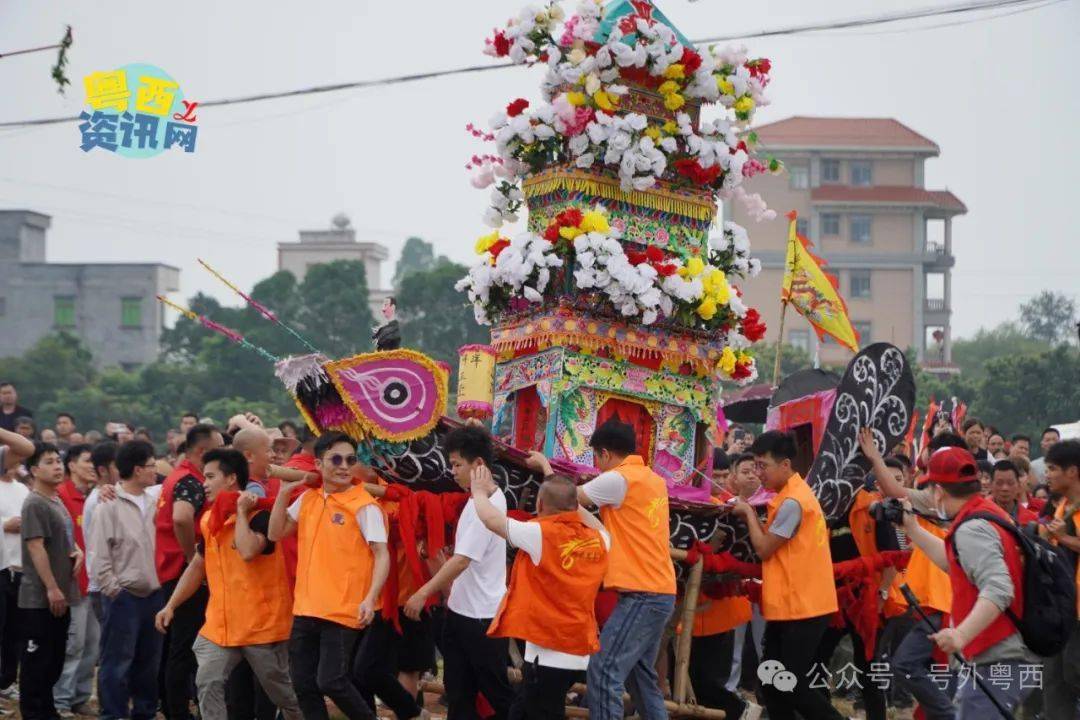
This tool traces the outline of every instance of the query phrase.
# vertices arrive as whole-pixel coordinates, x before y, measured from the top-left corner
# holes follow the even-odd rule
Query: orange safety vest
[[[752,616],[751,604],[748,598],[741,596],[734,596],[718,598],[711,598],[702,593],[699,597],[692,630],[692,637],[699,637],[717,635],[730,631],[750,621]]]
[[[200,522],[205,545],[204,562],[209,592],[204,624],[200,632],[203,637],[222,647],[236,647],[279,642],[289,639],[292,622],[292,599],[286,590],[288,581],[282,551],[276,544],[273,553],[259,555],[249,561],[243,560],[235,545],[236,515],[230,517],[216,535],[210,534],[211,513],[205,513]]]
[[[792,499],[799,503],[802,513],[800,524],[794,536],[782,544],[773,555],[762,562],[762,592],[761,607],[764,618],[771,621],[794,620],[818,617],[834,613],[839,609],[833,575],[828,532],[821,507],[809,486],[798,473],[794,473],[783,488],[769,502],[767,508],[767,525],[771,524],[783,500]]]
[[[951,613],[953,596],[951,581],[948,574],[939,567],[918,547],[914,547],[905,575],[907,584],[918,598],[923,608],[930,608],[942,613]],[[921,517],[916,518],[920,525],[934,536],[944,539],[948,531]]]
[[[293,615],[320,618],[359,630],[358,609],[371,587],[374,564],[374,555],[357,522],[356,515],[360,510],[375,501],[361,483],[339,493],[324,495],[322,490],[309,489],[302,495],[297,527],[298,556]],[[376,610],[381,605],[376,597]]]
[[[1054,514],[1055,519],[1059,519],[1064,520],[1068,503],[1066,497],[1060,498]],[[1080,563],[1078,561],[1076,571],[1077,599],[1077,609],[1078,617],[1080,617]],[[1079,507],[1073,515],[1073,522],[1076,527],[1080,529],[1080,509]],[[1049,541],[1056,546],[1058,543],[1057,539],[1040,528],[1040,532],[1046,537],[1049,537]]]
[[[670,556],[669,508],[666,481],[644,464],[640,455],[630,455],[614,470],[626,479],[627,490],[621,506],[601,506],[600,518],[611,536],[610,562],[603,582],[606,589],[628,592],[642,592],[674,595],[676,591],[675,572]]]
[[[856,494],[849,515],[849,524],[856,547],[862,557],[871,557],[879,552],[876,539],[877,523],[868,511],[871,504],[882,500],[881,492],[872,492],[862,488]],[[888,595],[883,608],[883,615],[888,618],[901,615],[906,611],[907,605],[899,588],[902,583],[901,574],[897,571],[888,589]],[[873,584],[876,590],[880,586],[883,571],[874,574]]]
[[[527,552],[519,551],[513,565],[509,586],[488,631],[488,636],[522,639],[551,650],[576,655],[591,655],[600,649],[595,600],[608,565],[608,554],[600,533],[582,522],[575,510],[531,519],[541,527],[542,547],[540,563],[535,565]]]

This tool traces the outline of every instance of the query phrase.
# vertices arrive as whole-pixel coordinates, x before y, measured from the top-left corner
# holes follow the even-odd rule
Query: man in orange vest
[[[1077,569],[1078,613],[1080,617],[1080,565],[1076,564],[1080,551],[1080,538],[1077,533],[1080,526],[1080,440],[1061,441],[1049,448],[1044,455],[1046,479],[1051,491],[1058,499],[1053,519],[1044,527],[1051,541],[1064,548]],[[1080,696],[1080,623],[1078,623],[1062,653],[1046,660],[1044,672],[1044,707],[1046,720],[1074,720]]]
[[[518,549],[507,592],[487,633],[491,637],[519,639],[525,641],[523,680],[508,717],[551,720],[564,718],[566,694],[575,681],[583,680],[590,656],[601,648],[595,611],[595,599],[606,569],[610,537],[599,521],[578,505],[575,485],[566,478],[550,475],[541,484],[537,499],[537,518],[526,522],[510,519],[488,499],[497,489],[489,470],[485,466],[473,472],[471,491],[481,523]]]
[[[987,694],[992,691],[1001,704],[1010,710],[1017,707],[1027,693],[1021,678],[1020,665],[1036,662],[1036,658],[1026,647],[1015,625],[1005,613],[1008,609],[1016,618],[1023,615],[1023,556],[1014,536],[1007,530],[978,515],[994,515],[1008,523],[1012,522],[1007,513],[990,499],[982,496],[975,459],[966,448],[946,447],[933,452],[928,463],[927,480],[937,514],[952,521],[944,539],[918,525],[912,512],[905,513],[904,527],[910,539],[940,568],[948,572],[952,588],[951,625],[930,636],[932,640],[947,656],[959,652],[976,668],[994,666],[993,683],[977,687],[973,681],[961,683],[956,696],[958,720],[993,717],[997,710]]]
[[[646,720],[668,718],[655,667],[661,637],[674,608],[676,588],[674,567],[670,558],[669,508],[666,481],[645,465],[642,457],[637,454],[634,428],[613,418],[596,429],[590,439],[594,464],[602,473],[577,489],[578,501],[586,507],[599,507],[601,520],[612,537],[608,567],[603,580],[604,588],[618,592],[618,601],[602,630],[600,652],[589,662],[587,688],[590,716],[596,720],[622,720],[624,687],[630,694],[639,715]]]
[[[268,537],[274,543],[295,533],[298,538],[298,558],[290,645],[290,672],[304,720],[329,720],[323,695],[330,697],[348,720],[372,720],[375,712],[364,700],[350,673],[350,662],[361,630],[373,621],[389,568],[386,522],[383,513],[363,484],[352,484],[352,470],[357,462],[355,441],[342,433],[328,432],[320,436],[314,449],[323,482],[321,489],[308,489],[290,505],[290,497],[301,482],[283,483],[272,508]]]
[[[287,720],[302,720],[289,677],[287,641],[290,633],[292,602],[288,594],[284,563],[280,549],[268,540],[269,511],[256,508],[257,497],[244,491],[249,481],[248,464],[239,450],[214,449],[203,455],[206,496],[210,509],[201,518],[202,539],[192,560],[154,623],[163,634],[172,622],[176,610],[206,582],[209,592],[206,619],[193,648],[198,664],[196,679],[201,717],[207,720],[223,720],[227,717],[225,691],[226,679],[241,660],[246,660],[265,691]]]
[[[155,552],[156,567],[164,596],[171,596],[186,565],[194,557],[200,518],[205,502],[202,470],[204,453],[223,445],[223,436],[213,425],[197,424],[187,432],[185,457],[165,479],[157,502]],[[178,608],[165,640],[163,686],[165,713],[168,720],[189,720],[192,682],[197,664],[191,648],[204,621],[207,596],[206,587],[202,587],[186,602]]]
[[[932,673],[934,648],[928,636],[942,629],[945,617],[952,607],[952,588],[948,575],[937,566],[921,548],[915,546],[903,579],[920,601],[920,605],[929,619],[929,623],[919,620],[912,625],[895,651],[891,668],[893,680],[917,700],[927,720],[952,720],[955,716],[951,688],[942,689],[940,674]],[[933,521],[927,516],[938,516],[931,491],[927,488],[925,476],[919,479],[917,488],[908,488],[902,485],[882,460],[870,430],[863,428],[859,436],[860,449],[871,463],[878,486],[884,496],[909,500],[918,514],[917,523],[928,532],[940,538],[946,536],[947,524],[940,519]],[[926,449],[929,454],[946,447],[965,448],[965,441],[952,432],[941,432],[930,440]]]
[[[829,547],[829,534],[821,507],[808,484],[791,467],[797,450],[793,435],[777,431],[767,431],[758,437],[751,447],[764,486],[777,494],[767,504],[767,523],[762,527],[755,509],[741,499],[735,502],[734,511],[746,521],[751,542],[762,563],[762,612],[766,620],[762,668],[773,668],[772,676],[763,684],[762,693],[771,720],[793,720],[796,711],[807,720],[842,718],[828,699],[812,687],[808,676],[819,644],[838,606]]]

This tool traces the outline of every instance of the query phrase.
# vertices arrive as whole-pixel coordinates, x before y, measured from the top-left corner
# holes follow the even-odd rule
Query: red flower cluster
[[[578,208],[570,208],[558,214],[555,219],[550,222],[542,235],[544,239],[552,243],[558,243],[561,238],[559,232],[562,227],[579,227],[583,219],[583,214]]]
[[[660,277],[667,277],[673,275],[677,272],[677,268],[675,264],[670,262],[666,262],[664,253],[657,246],[649,245],[644,252],[632,251],[627,251],[627,259],[632,265],[636,266],[647,263],[655,269]]]
[[[702,66],[702,58],[696,51],[688,47],[684,47],[682,56],[680,62],[684,67],[686,76],[691,76]]]
[[[491,262],[493,264],[501,252],[510,244],[509,240],[500,237],[500,239],[491,246],[488,251],[491,255]]]
[[[748,361],[747,363],[737,362],[732,372],[732,379],[736,380],[740,380],[748,378],[752,375],[751,365]]]
[[[515,117],[521,114],[526,109],[529,107],[529,103],[526,99],[518,98],[509,104],[506,108],[506,112],[509,117]]]
[[[761,321],[760,315],[756,309],[750,308],[742,319],[741,324],[741,333],[751,342],[756,342],[764,338],[766,331],[766,327],[765,323]]]
[[[720,174],[721,170],[720,165],[714,165],[708,168],[703,168],[696,159],[688,158],[675,160],[673,164],[678,174],[702,186],[707,186],[716,181]]]
[[[771,70],[771,61],[766,58],[761,58],[759,59],[751,60],[745,63],[745,67],[749,70],[752,76],[756,77],[768,75]]]
[[[491,43],[495,49],[496,53],[498,57],[504,57],[509,55],[511,44],[509,40],[505,35],[504,31],[496,29],[494,37]]]

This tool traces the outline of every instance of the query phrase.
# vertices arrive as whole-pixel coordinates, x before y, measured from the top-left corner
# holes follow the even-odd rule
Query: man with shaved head
[[[610,537],[602,524],[578,503],[576,486],[568,479],[546,472],[537,499],[537,518],[526,522],[510,519],[489,500],[496,487],[487,466],[474,469],[471,490],[477,513],[486,527],[518,549],[507,592],[487,633],[491,636],[525,640],[523,679],[509,717],[563,718],[565,695],[574,683],[583,679],[590,655],[600,649],[598,627],[594,609],[595,599],[607,568]]]
[[[261,497],[276,495],[277,483],[272,483],[268,475],[272,459],[271,440],[266,431],[259,427],[252,425],[239,430],[233,437],[232,445],[234,449],[242,453],[247,461],[249,470],[249,480],[246,491]]]

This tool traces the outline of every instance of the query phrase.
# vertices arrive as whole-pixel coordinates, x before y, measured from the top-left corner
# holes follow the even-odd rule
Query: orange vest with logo
[[[575,655],[591,655],[599,650],[598,624],[595,614],[595,599],[608,565],[608,554],[600,533],[582,522],[575,510],[530,520],[541,526],[542,546],[540,563],[535,565],[527,552],[519,551],[512,568],[508,589],[488,631],[488,635],[526,640],[547,649]]]
[[[869,506],[882,500],[881,492],[867,490],[863,488],[856,493],[849,515],[849,524],[856,547],[862,557],[871,557],[879,552],[877,545],[877,523],[870,514]],[[888,595],[883,608],[883,615],[888,618],[898,616],[906,612],[907,606],[899,587],[902,583],[900,572],[894,575],[893,580],[888,589]],[[883,572],[874,573],[873,585],[880,588]]]
[[[643,592],[674,595],[676,591],[675,574],[670,555],[669,509],[666,481],[643,464],[641,456],[630,455],[614,470],[626,480],[627,492],[620,507],[606,506],[600,507],[600,518],[611,536],[611,546],[608,569],[603,582],[605,589],[629,592]]]
[[[200,632],[203,637],[222,647],[235,647],[280,642],[289,638],[292,622],[292,598],[286,590],[288,581],[282,551],[276,544],[272,554],[261,554],[249,561],[243,560],[235,545],[235,514],[215,536],[209,532],[210,513],[205,513],[200,522],[205,545],[204,562],[209,592],[204,624]]]
[[[923,608],[930,608],[942,613],[950,613],[952,606],[953,594],[949,575],[935,564],[920,548],[914,547],[905,575],[907,584],[918,598]],[[948,531],[919,516],[917,522],[931,534],[943,540]]]
[[[810,488],[800,475],[795,473],[767,505],[767,523],[771,524],[781,503],[790,498],[799,503],[802,513],[800,524],[794,536],[782,544],[773,555],[762,563],[762,613],[766,620],[798,620],[831,614],[838,610],[838,605],[829,546],[829,535],[820,505]]]
[[[376,501],[362,485],[356,485],[343,492],[324,495],[322,490],[309,489],[302,495],[297,524],[298,556],[293,615],[320,618],[359,630],[358,609],[371,588],[374,563],[374,555],[356,520],[357,512]],[[380,601],[376,597],[376,610]]]
[[[752,616],[751,604],[748,598],[741,596],[734,596],[719,598],[711,598],[702,593],[699,597],[692,630],[692,637],[699,637],[715,635],[725,633],[750,621]]]

